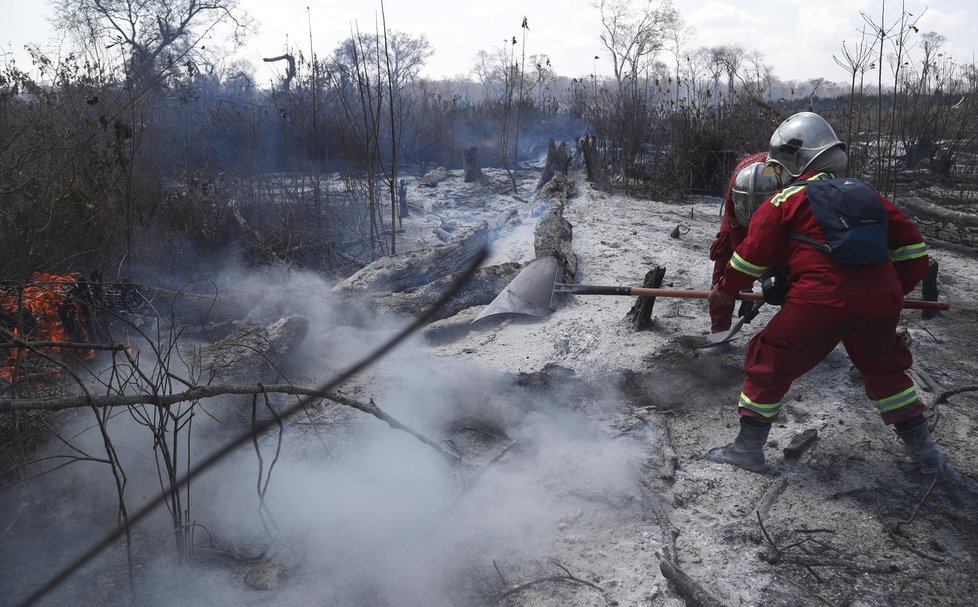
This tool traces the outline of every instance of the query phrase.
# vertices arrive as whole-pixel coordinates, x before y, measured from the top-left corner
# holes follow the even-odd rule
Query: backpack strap
[[[790,230],[786,235],[790,238],[804,242],[824,252],[831,254],[833,250],[827,243],[823,243],[805,235]]]
[[[805,235],[790,230],[786,235],[790,238],[804,242],[824,252],[831,253],[832,249],[827,243],[823,243]],[[816,181],[835,178],[830,173],[822,172],[803,182],[790,187],[792,190],[789,195],[793,194],[806,187]]]

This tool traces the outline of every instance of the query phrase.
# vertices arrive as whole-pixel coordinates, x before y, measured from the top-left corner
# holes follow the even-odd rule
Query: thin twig
[[[758,522],[762,532],[764,536],[768,542],[775,551],[775,556],[776,560],[780,560],[781,556],[781,551],[774,541],[771,538],[767,532],[763,523],[761,514],[759,510],[756,513]]]
[[[893,529],[893,533],[900,534],[901,532],[902,525],[907,524],[911,524],[915,519],[925,502],[926,502],[932,491],[941,477],[935,474],[929,486],[915,508],[909,519],[897,521]]]
[[[496,572],[500,579],[503,585],[508,585],[508,582],[503,574],[500,569],[495,559],[494,558],[492,562]]]
[[[946,561],[940,558],[926,553],[914,547],[906,540],[898,536],[893,531],[888,534],[889,539],[898,545],[907,550],[923,558],[937,563],[944,564]]]
[[[606,590],[597,585],[577,577],[570,573],[569,570],[558,562],[554,561],[552,563],[566,573],[563,575],[549,576],[533,580],[517,586],[505,592],[497,598],[493,603],[495,604],[510,596],[535,585],[546,582],[569,582],[587,586],[597,590],[604,595]]]

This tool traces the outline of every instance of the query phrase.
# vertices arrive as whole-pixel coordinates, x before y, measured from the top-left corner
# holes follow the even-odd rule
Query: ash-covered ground
[[[931,408],[933,430],[958,478],[934,483],[913,471],[893,433],[881,423],[841,348],[794,385],[765,452],[773,468],[763,476],[704,460],[705,451],[734,438],[744,344],[776,311],[767,306],[731,346],[703,351],[686,346],[710,329],[705,300],[658,298],[650,331],[635,331],[627,316],[635,300],[625,296],[567,296],[547,318],[493,317],[471,324],[480,308],[437,321],[341,389],[347,396],[375,405],[462,458],[463,466],[452,466],[431,446],[360,411],[335,404],[312,407],[246,450],[193,484],[194,562],[192,569],[172,564],[173,534],[164,511],[134,533],[139,604],[224,605],[532,605],[537,606],[686,605],[686,598],[659,570],[665,559],[723,605],[949,606],[973,604],[978,537],[978,476],[975,440],[977,392],[962,392]],[[719,224],[720,198],[702,197],[663,203],[595,190],[574,174],[577,190],[566,206],[581,283],[640,286],[648,269],[666,267],[664,286],[708,290],[712,268],[706,253]],[[2,566],[14,600],[79,552],[115,522],[116,505],[107,471],[78,465],[7,494],[6,510],[19,518],[5,533]],[[297,273],[251,280],[236,271],[224,279],[253,292],[257,308],[309,317],[309,333],[288,360],[289,379],[299,385],[316,385],[391,336],[407,319],[364,320],[330,299],[328,283]],[[908,310],[902,319],[914,352],[921,394],[932,405],[942,390],[976,383],[975,340],[978,336],[978,252],[931,241],[931,254],[940,261],[941,296],[953,309],[931,320]],[[514,208],[520,218],[497,238],[488,263],[532,260],[536,171],[521,172],[519,196],[506,193],[506,175],[487,170],[487,182],[467,184],[458,170],[435,187],[409,186],[410,217],[404,219],[402,242],[421,248],[438,244],[432,229],[490,220]],[[119,544],[49,597],[47,604],[130,604],[123,544]],[[136,504],[160,484],[142,432],[118,415],[120,451],[132,455],[129,496]],[[194,444],[203,450],[242,426],[225,413],[237,404],[205,402]],[[782,451],[796,434],[816,429],[819,438],[799,460],[785,460]],[[100,439],[78,412],[76,439],[96,453]]]

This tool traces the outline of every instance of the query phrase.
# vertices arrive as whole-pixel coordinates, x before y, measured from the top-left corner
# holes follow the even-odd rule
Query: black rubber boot
[[[923,474],[944,474],[944,455],[942,450],[930,435],[926,421],[921,415],[918,422],[916,418],[907,421],[908,428],[899,423],[896,432],[905,445],[907,452],[917,465]]]
[[[740,419],[740,431],[734,442],[722,447],[713,448],[706,455],[707,459],[716,462],[734,465],[758,473],[765,471],[766,467],[763,449],[772,425],[761,422],[747,422],[745,417]]]

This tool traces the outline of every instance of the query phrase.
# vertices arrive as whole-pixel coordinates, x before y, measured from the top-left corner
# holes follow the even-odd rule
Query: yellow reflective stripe
[[[894,410],[912,403],[917,400],[916,388],[912,385],[911,387],[897,394],[881,399],[873,401],[880,413],[883,413]]]
[[[755,265],[743,259],[738,253],[734,252],[734,253],[729,263],[735,269],[750,276],[757,278],[761,277],[767,267]]]
[[[773,197],[770,201],[774,206],[778,206],[790,196],[806,187],[806,184],[787,187]]]
[[[771,199],[770,202],[777,207],[789,197],[807,186],[810,182],[825,179],[831,179],[832,177],[829,173],[821,172],[811,177],[801,184],[790,186],[782,190]]]
[[[771,404],[762,404],[754,402],[742,392],[739,400],[738,407],[742,407],[755,412],[765,417],[773,417],[778,415],[781,407],[782,401]]]
[[[899,248],[891,251],[891,255],[894,262],[899,261],[904,261],[919,258],[928,255],[927,245],[923,242],[921,242]]]

